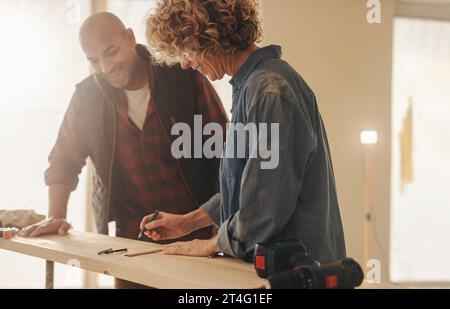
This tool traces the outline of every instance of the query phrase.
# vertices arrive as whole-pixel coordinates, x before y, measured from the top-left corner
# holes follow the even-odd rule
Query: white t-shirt
[[[128,101],[128,116],[141,131],[143,128],[146,117],[149,104],[150,96],[150,90],[148,84],[140,89],[136,90],[124,90]]]

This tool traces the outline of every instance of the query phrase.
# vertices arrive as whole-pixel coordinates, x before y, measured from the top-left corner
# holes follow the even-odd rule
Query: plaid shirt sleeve
[[[66,112],[55,144],[49,156],[49,167],[45,172],[45,182],[48,186],[56,183],[69,185],[74,191],[78,184],[78,177],[85,163],[88,156],[88,151],[86,135],[86,126],[83,115],[80,96],[76,91],[72,98],[69,106]]]

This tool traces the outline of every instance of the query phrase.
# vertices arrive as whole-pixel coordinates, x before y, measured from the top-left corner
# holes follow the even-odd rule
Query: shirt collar
[[[266,47],[259,48],[253,52],[230,81],[230,84],[240,89],[250,75],[254,70],[258,64],[267,59],[274,58],[281,58],[282,52],[280,46],[274,45],[270,45]]]

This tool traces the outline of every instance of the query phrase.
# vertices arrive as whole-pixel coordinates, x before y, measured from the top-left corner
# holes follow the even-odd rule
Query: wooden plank
[[[126,280],[157,288],[170,288],[191,289],[196,288],[245,289],[261,287],[266,281],[257,276],[252,264],[245,263],[236,259],[221,257],[214,259],[165,255],[160,252],[134,257],[125,257],[126,252],[109,255],[97,255],[101,251],[110,248],[116,249],[127,248],[129,252],[147,251],[159,249],[159,245],[140,241],[89,233],[71,231],[69,235],[65,236],[52,235],[36,238],[27,238],[17,237],[7,240],[0,239],[0,248],[64,264],[78,265],[83,269],[109,275]],[[365,281],[358,289],[388,289],[411,288],[405,286],[388,283],[371,284]]]
[[[252,265],[235,259],[222,257],[215,259],[165,255],[160,252],[152,254],[134,257],[126,257],[124,252],[110,255],[98,255],[98,252],[110,248],[116,249],[127,248],[129,252],[143,251],[157,249],[160,245],[139,241],[96,234],[71,231],[69,235],[65,236],[53,235],[36,238],[27,238],[17,237],[7,240],[0,240],[0,248],[64,264],[78,265],[83,269],[113,276],[122,279],[157,288],[203,288],[242,289],[257,288],[263,285],[265,280],[259,279]]]
[[[360,289],[410,289],[414,288],[410,286],[405,286],[393,283],[371,283],[367,281],[365,281],[357,288]]]

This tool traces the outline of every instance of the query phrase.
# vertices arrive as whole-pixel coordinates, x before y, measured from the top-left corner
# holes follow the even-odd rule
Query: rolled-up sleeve
[[[206,212],[217,227],[221,226],[220,225],[220,193],[217,193],[199,208]]]
[[[81,99],[79,94],[75,92],[72,98],[69,106],[66,112],[55,144],[48,158],[49,166],[44,174],[44,178],[46,185],[59,184],[64,184],[70,186],[72,190],[76,189],[79,180],[78,177],[82,169],[86,162],[88,155],[86,124],[85,124]]]
[[[239,199],[239,210],[222,224],[219,230],[218,245],[225,254],[250,261],[253,257],[253,252],[256,244],[265,242],[277,236],[287,224],[295,211],[306,169],[313,150],[314,136],[310,123],[303,112],[285,97],[277,87],[267,87],[262,89],[255,89],[253,97],[247,107],[247,123],[268,124],[268,132],[271,150],[279,149],[278,165],[271,169],[263,169],[261,163],[269,161],[259,155],[255,158],[248,159],[242,174]],[[271,134],[271,127],[274,123],[279,125],[279,135]],[[267,139],[262,129],[258,131],[258,140]]]

